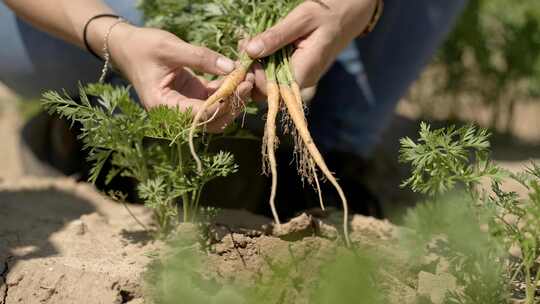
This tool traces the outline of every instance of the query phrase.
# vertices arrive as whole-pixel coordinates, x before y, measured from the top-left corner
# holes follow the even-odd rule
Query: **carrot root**
[[[189,146],[191,154],[196,163],[198,173],[202,173],[202,162],[196,152],[194,141],[195,132],[199,125],[200,121],[208,108],[223,100],[228,98],[233,95],[237,87],[244,80],[250,65],[244,64],[229,74],[225,79],[223,83],[218,90],[211,95],[203,104],[201,108],[194,117],[189,133]]]
[[[320,152],[316,146],[309,131],[302,108],[291,89],[288,85],[280,85],[280,92],[289,115],[296,129],[297,134],[301,139],[303,143],[303,147],[308,151],[310,157],[318,167],[326,178],[335,188],[339,195],[344,209],[343,226],[344,235],[346,244],[350,246],[348,223],[348,203],[345,195],[341,187],[327,166]]]
[[[319,201],[321,209],[324,211],[326,210],[323,199],[322,192],[316,169],[315,164],[311,163],[312,173],[314,180]]]
[[[219,112],[219,107],[209,119],[198,124],[197,127],[201,127],[213,121],[217,116]]]
[[[321,209],[324,211],[326,209],[325,207],[321,189],[319,181],[317,174],[316,166],[310,158],[309,164],[311,171],[311,177],[307,179],[312,184],[314,181],[316,190],[318,194],[318,197]],[[307,122],[305,115],[305,110],[306,108],[302,97],[300,88],[297,83],[293,81],[291,87],[293,94],[302,112],[301,113],[303,116],[303,120]],[[304,158],[307,155],[309,158],[309,152],[304,151]]]
[[[277,145],[276,126],[276,121],[279,110],[280,99],[279,88],[276,82],[269,82],[267,86],[268,98],[268,110],[267,119],[265,127],[265,134],[263,140],[263,163],[268,163],[265,167],[270,169],[270,173],[272,178],[271,192],[269,202],[275,223],[279,226],[281,223],[276,209],[275,202],[277,187],[277,178],[278,174],[277,169],[277,163],[275,155],[275,150]]]

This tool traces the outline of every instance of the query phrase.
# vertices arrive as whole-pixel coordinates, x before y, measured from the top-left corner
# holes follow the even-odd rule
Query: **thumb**
[[[245,51],[253,58],[260,58],[268,56],[274,53],[278,50],[292,43],[302,37],[312,32],[315,28],[315,14],[309,2],[305,2],[292,11],[281,21],[269,29],[250,40],[245,47]]]
[[[178,64],[196,71],[216,75],[223,75],[231,73],[235,68],[235,63],[230,59],[205,47],[195,46],[180,40],[176,47],[174,59]]]
[[[311,87],[317,84],[324,73],[328,70],[332,63],[334,56],[326,51],[320,45],[307,43],[296,50],[292,57],[292,61],[294,73],[297,83],[303,88]]]

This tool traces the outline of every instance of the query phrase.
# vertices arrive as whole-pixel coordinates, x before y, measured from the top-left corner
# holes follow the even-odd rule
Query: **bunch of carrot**
[[[218,103],[235,102],[235,90],[244,80],[254,61],[246,53],[234,51],[239,40],[249,38],[268,29],[304,0],[190,0],[176,7],[177,12],[160,15],[150,21],[168,30],[181,34],[181,38],[193,43],[209,47],[228,56],[236,56],[240,63],[234,71],[224,78],[220,88],[206,100],[194,118],[189,133],[189,144],[192,155],[197,165],[197,169],[201,172],[202,164],[193,141],[195,134],[213,119],[205,120],[206,115],[214,116],[218,113],[206,113],[206,111]],[[278,173],[275,152],[278,142],[276,129],[278,116],[281,112],[284,131],[293,137],[295,146],[294,153],[300,177],[318,190],[321,208],[324,208],[319,181],[324,178],[333,185],[340,197],[344,208],[343,228],[346,242],[349,243],[348,232],[348,205],[344,192],[326,164],[309,131],[305,113],[305,105],[292,70],[291,59],[294,46],[289,46],[260,61],[265,71],[267,79],[268,111],[262,147],[263,163],[263,172],[272,176],[270,204],[276,225],[282,224],[275,209],[275,203]],[[164,9],[171,4],[164,0],[143,0],[143,9],[159,11],[161,4]]]
[[[321,207],[324,211],[324,205],[319,180],[319,172],[332,184],[338,193],[343,205],[344,211],[343,228],[346,242],[349,243],[348,234],[348,207],[346,197],[338,182],[326,164],[310,133],[305,115],[305,106],[299,86],[295,80],[291,64],[291,54],[294,49],[290,46],[274,54],[262,61],[267,79],[268,110],[262,147],[263,163],[263,173],[271,175],[272,179],[271,195],[269,201],[276,224],[281,224],[275,205],[278,173],[275,152],[278,144],[277,129],[277,120],[280,110],[283,118],[284,130],[292,135],[294,140],[296,161],[300,177],[317,188]],[[191,153],[197,164],[199,171],[202,167],[193,143],[193,139],[196,129],[201,126],[201,120],[207,109],[219,102],[232,102],[230,98],[235,98],[234,93],[237,87],[245,78],[253,61],[243,54],[238,68],[226,77],[218,90],[206,100],[202,108],[195,117],[192,124],[189,137]]]

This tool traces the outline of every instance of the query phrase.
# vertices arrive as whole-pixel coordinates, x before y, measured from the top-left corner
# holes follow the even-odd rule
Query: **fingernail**
[[[229,73],[233,71],[235,69],[235,65],[233,61],[227,58],[221,57],[219,57],[216,63],[217,67],[225,73]]]
[[[246,50],[251,56],[258,56],[262,54],[264,50],[264,44],[261,39],[256,39],[252,41],[247,45]]]

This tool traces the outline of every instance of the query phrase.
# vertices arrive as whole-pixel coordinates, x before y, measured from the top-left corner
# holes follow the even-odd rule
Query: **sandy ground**
[[[0,188],[0,303],[142,303],[141,273],[150,260],[144,253],[154,251],[156,246],[128,214],[122,205],[108,200],[88,185],[78,183],[68,178],[30,177],[22,161],[28,159],[21,148],[19,133],[22,123],[15,97],[4,87],[0,85]],[[133,212],[144,221],[150,221],[149,212],[140,206],[132,206]]]
[[[25,178],[0,183],[0,259],[4,282],[0,291],[0,303],[82,303],[83,298],[85,303],[136,303],[131,301],[142,297],[141,275],[150,258],[143,254],[155,250],[155,244],[148,241],[148,237],[121,205],[108,200],[95,191],[90,185],[78,184],[69,179]],[[149,221],[149,214],[144,208],[133,206],[133,212],[144,221]]]
[[[23,172],[22,163],[18,149],[19,139],[17,135],[18,131],[21,126],[21,121],[17,111],[16,102],[15,104],[16,96],[7,90],[8,89],[0,83],[0,138],[2,139],[2,143],[0,146],[0,157],[1,161],[0,168],[0,178],[5,179],[12,179],[21,176]]]
[[[157,245],[149,241],[149,237],[128,214],[122,205],[108,200],[88,185],[80,184],[69,178],[40,178],[29,176],[23,165],[23,152],[20,143],[19,131],[22,125],[22,120],[19,115],[15,96],[4,87],[0,86],[0,187],[0,303],[142,303],[141,275],[150,259],[144,254],[155,249]],[[131,206],[133,212],[144,221],[150,221],[149,213],[142,206]]]

